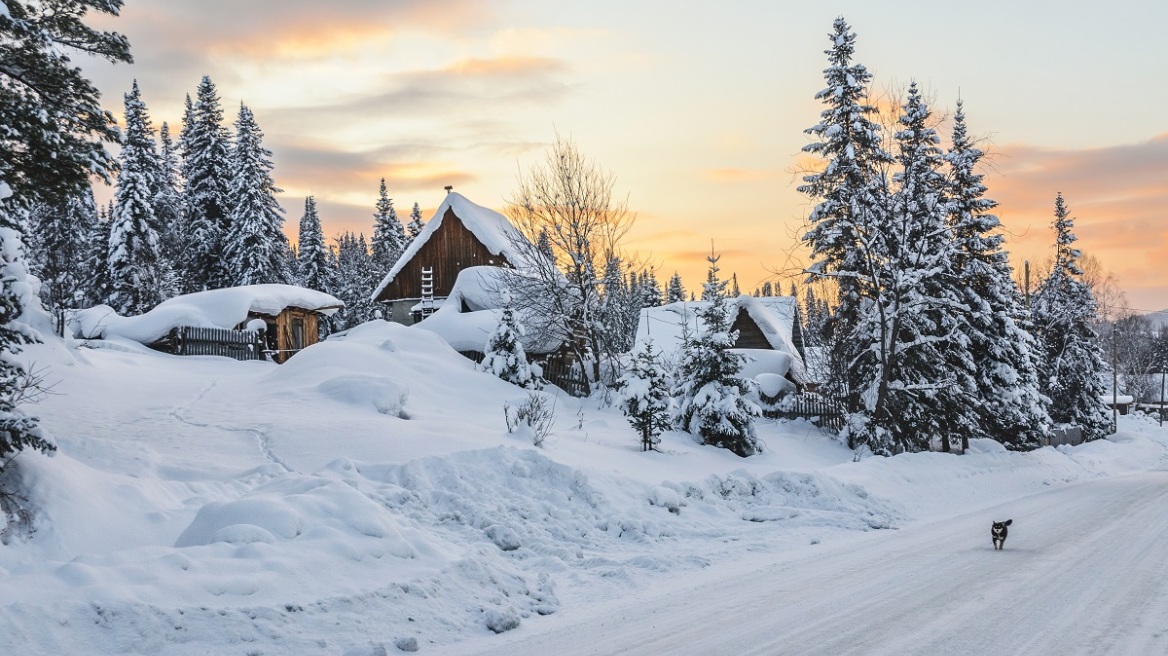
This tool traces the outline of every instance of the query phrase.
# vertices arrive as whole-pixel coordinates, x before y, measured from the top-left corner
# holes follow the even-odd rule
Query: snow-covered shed
[[[75,336],[84,339],[124,338],[164,351],[180,354],[205,354],[209,352],[195,345],[198,340],[218,340],[225,354],[247,359],[249,352],[256,360],[265,354],[280,363],[300,350],[318,342],[318,317],[331,315],[344,306],[343,302],[326,293],[295,286],[278,284],[263,284],[211,290],[178,296],[167,300],[142,315],[123,318],[107,305],[101,305],[74,313],[71,322]],[[206,332],[206,329],[222,331],[250,331],[257,340],[261,327],[263,342],[255,341],[256,348],[231,348],[237,344],[248,347],[248,337]]]
[[[436,212],[386,275],[373,294],[373,301],[389,304],[388,320],[411,325],[440,307],[450,295],[460,271],[471,267],[486,266],[515,268],[523,256],[516,244],[523,243],[523,237],[502,214],[475,204],[456,192],[449,192]]]
[[[733,348],[749,357],[742,375],[757,378],[761,374],[782,376],[798,389],[802,389],[808,382],[804,360],[802,332],[797,301],[794,297],[756,297],[742,295],[727,301],[731,319],[731,329],[739,333]],[[669,351],[679,348],[686,337],[694,337],[705,328],[699,313],[711,304],[707,301],[680,302],[642,310],[635,343],[640,346],[651,339],[656,350]]]
[[[436,311],[416,325],[418,329],[426,329],[439,335],[456,350],[475,359],[481,356],[489,337],[498,326],[504,304],[503,297],[505,282],[497,266],[478,266],[465,269],[459,272],[448,296]],[[558,351],[563,343],[559,340],[540,339],[529,332],[520,340],[529,355],[540,356]],[[529,324],[524,319],[522,310],[516,309],[520,324]]]

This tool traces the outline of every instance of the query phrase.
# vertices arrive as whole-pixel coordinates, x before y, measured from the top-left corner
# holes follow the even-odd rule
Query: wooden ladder
[[[424,318],[434,313],[436,309],[434,304],[433,285],[433,271],[432,267],[423,267],[421,281],[421,315]]]

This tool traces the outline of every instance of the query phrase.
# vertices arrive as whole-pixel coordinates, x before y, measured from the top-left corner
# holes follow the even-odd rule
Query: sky
[[[962,97],[971,133],[983,139],[989,196],[997,201],[1013,259],[1041,263],[1052,252],[1054,195],[1061,191],[1075,219],[1079,247],[1113,273],[1133,309],[1160,310],[1168,303],[1168,46],[1161,29],[1168,21],[1168,3],[1124,0],[1103,4],[985,1],[972,5],[916,1],[807,3],[741,0],[724,3],[654,0],[551,3],[532,0],[361,0],[327,3],[296,0],[128,0],[119,17],[91,21],[129,36],[134,65],[79,62],[102,91],[106,107],[121,117],[121,97],[137,78],[155,125],[180,126],[183,100],[206,74],[215,82],[230,120],[243,102],[253,110],[274,155],[274,175],[293,241],[305,195],[315,195],[327,236],[349,230],[370,234],[379,180],[383,177],[402,217],[416,201],[428,219],[449,185],[480,205],[503,210],[520,174],[539,161],[558,132],[616,177],[615,191],[638,215],[626,245],[658,268],[661,281],[678,270],[689,289],[699,288],[713,246],[724,277],[735,273],[744,292],[770,279],[786,289],[808,259],[798,243],[812,204],[797,192],[806,129],[817,122],[830,23],[842,14],[858,35],[856,60],[870,69],[880,104],[891,107],[910,81],[921,85],[939,118],[947,117]],[[947,144],[950,124],[943,120],[939,128]]]

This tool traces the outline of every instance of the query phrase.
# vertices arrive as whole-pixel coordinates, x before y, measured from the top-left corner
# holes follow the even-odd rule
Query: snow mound
[[[339,402],[360,407],[372,407],[379,413],[394,416],[401,416],[409,394],[408,388],[397,380],[387,376],[361,375],[355,374],[335,377],[322,382],[316,387],[323,396]]]

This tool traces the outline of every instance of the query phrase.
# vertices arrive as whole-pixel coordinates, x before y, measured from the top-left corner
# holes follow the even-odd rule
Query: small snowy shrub
[[[554,409],[548,397],[532,391],[526,399],[517,405],[508,403],[503,406],[508,433],[525,434],[529,436],[534,446],[540,447],[550,433],[555,419]]]
[[[631,426],[640,433],[643,452],[651,450],[660,442],[659,435],[670,426],[670,396],[666,373],[652,350],[652,343],[648,342],[643,349],[635,353],[631,365],[618,381],[617,385],[620,391],[620,407],[628,419]]]
[[[517,628],[520,624],[520,618],[511,610],[489,609],[484,611],[486,628],[498,634]]]
[[[488,339],[484,352],[484,358],[479,366],[480,370],[493,374],[501,379],[524,388],[537,389],[542,386],[538,373],[529,365],[521,339],[525,331],[516,317],[512,307],[510,294],[503,290],[504,306],[499,324]]]

